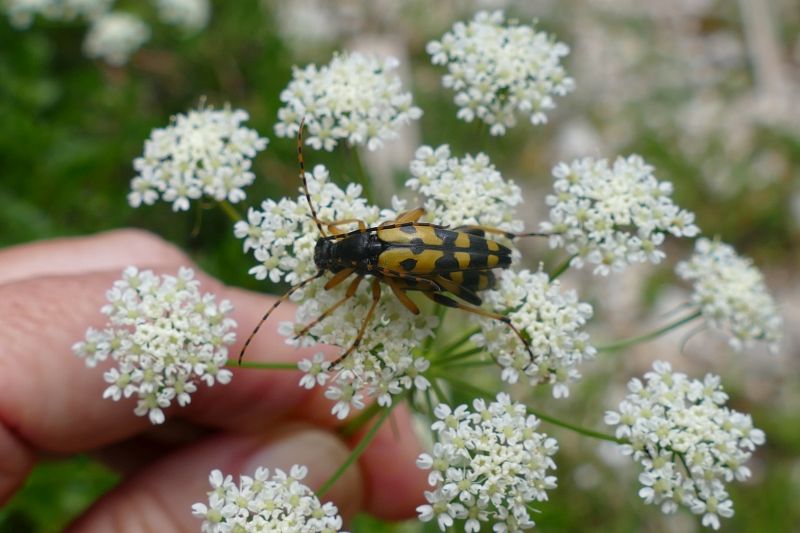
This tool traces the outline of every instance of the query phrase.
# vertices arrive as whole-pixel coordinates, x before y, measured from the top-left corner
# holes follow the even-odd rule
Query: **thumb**
[[[199,531],[201,520],[192,515],[191,505],[199,502],[208,503],[209,473],[214,469],[220,469],[224,475],[231,474],[238,485],[238,474],[252,475],[258,467],[279,468],[288,472],[292,465],[298,464],[308,466],[308,476],[302,481],[313,490],[319,488],[347,458],[351,450],[331,432],[306,426],[292,426],[266,437],[235,435],[223,435],[211,437],[191,447],[184,448],[149,466],[108,493],[70,527],[68,531],[82,533],[86,532]],[[359,470],[353,464],[324,497],[324,501],[334,501],[341,515],[353,516],[362,505],[363,489]]]

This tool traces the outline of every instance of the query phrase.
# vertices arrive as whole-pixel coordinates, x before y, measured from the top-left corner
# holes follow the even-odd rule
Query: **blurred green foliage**
[[[275,289],[246,275],[251,261],[241,254],[241,243],[233,237],[229,220],[214,209],[175,214],[165,203],[133,210],[125,200],[133,173],[132,163],[152,129],[166,125],[170,116],[205,102],[244,108],[252,115],[248,125],[271,139],[268,149],[255,160],[258,181],[246,191],[251,206],[264,197],[294,194],[297,185],[294,141],[272,136],[281,90],[289,82],[292,65],[299,61],[277,35],[274,18],[255,0],[216,3],[210,26],[194,37],[182,37],[158,27],[151,41],[125,68],[115,69],[82,57],[83,26],[37,22],[29,31],[16,31],[0,16],[0,246],[53,237],[84,234],[128,225],[148,229],[186,249],[205,270],[231,284],[262,290]],[[786,200],[793,185],[789,176],[754,192],[746,188],[722,201],[697,184],[699,170],[672,148],[670,141],[643,127],[629,151],[637,151],[658,168],[658,177],[674,181],[676,202],[696,212],[706,234],[719,236],[768,265],[796,269],[797,228],[791,224]],[[556,431],[562,446],[558,464],[559,486],[535,521],[545,531],[674,531],[665,516],[638,501],[636,471],[610,467],[597,457],[596,443]],[[535,128],[522,124],[503,138],[491,138],[476,124],[457,122],[451,94],[439,88],[440,70],[429,65],[423,43],[439,34],[409,36],[415,101],[425,112],[420,123],[423,143],[450,143],[456,154],[486,150],[498,166],[519,181],[541,186],[547,183],[553,160],[548,150],[555,133],[558,112],[549,125]],[[800,414],[795,410],[750,404],[735,407],[751,413],[770,438],[758,455],[754,483],[732,486],[737,516],[723,525],[726,531],[791,531],[800,523],[800,461]],[[39,465],[14,500],[0,511],[0,532],[58,531],[117,481],[115,475],[86,456]],[[586,408],[599,401],[607,382],[587,380],[571,399],[555,406],[545,390],[535,400],[556,414],[591,427],[598,413]],[[353,523],[353,531],[437,531],[433,524],[388,525],[362,515]],[[347,179],[350,157],[343,149],[332,154],[315,153],[308,159],[328,165],[336,178]],[[797,169],[800,165],[800,139],[776,136],[766,141],[789,151]],[[670,276],[659,270],[643,298],[649,301]],[[543,27],[558,31],[560,22],[543,20]],[[681,524],[696,524],[687,514]],[[558,107],[569,108],[568,97]]]
[[[5,533],[35,532],[50,533],[60,531],[76,516],[83,511],[96,499],[112,487],[118,481],[118,476],[100,464],[84,456],[79,456],[67,461],[46,461],[37,466],[13,501],[0,511],[0,532]]]

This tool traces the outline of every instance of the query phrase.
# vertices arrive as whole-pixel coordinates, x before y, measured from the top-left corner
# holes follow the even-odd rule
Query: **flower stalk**
[[[698,310],[676,321],[651,332],[635,337],[618,341],[605,345],[596,347],[598,351],[617,351],[641,343],[649,341],[696,319],[701,316],[701,311]]]
[[[393,402],[391,406],[383,409],[383,411],[372,426],[364,435],[348,457],[336,471],[316,492],[318,497],[323,497],[332,487],[350,466],[361,456],[375,436],[378,430],[388,418],[397,402]]]

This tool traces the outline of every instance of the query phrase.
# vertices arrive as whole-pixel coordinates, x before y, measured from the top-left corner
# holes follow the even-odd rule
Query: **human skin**
[[[200,521],[191,515],[191,504],[207,500],[209,472],[216,467],[226,474],[252,474],[258,465],[287,470],[295,463],[310,468],[305,482],[312,488],[320,487],[346,459],[359,436],[344,440],[335,430],[342,423],[329,414],[331,405],[318,388],[309,391],[298,386],[300,374],[295,371],[236,369],[229,385],[199,386],[188,407],[167,409],[165,425],[153,427],[147,418],[133,415],[134,399],[117,402],[101,399],[105,386],[101,368],[88,369],[70,350],[89,326],[102,327],[107,318],[98,311],[105,302],[105,293],[127,265],[174,275],[180,266],[194,266],[180,250],[152,234],[136,230],[119,230],[91,236],[43,241],[0,250],[0,506],[10,499],[39,459],[90,453],[121,473],[121,482],[85,512],[70,528],[77,532],[110,531],[198,531]],[[383,426],[356,465],[352,466],[323,498],[334,502],[346,519],[361,511],[390,520],[412,517],[426,487],[425,474],[413,466],[420,451],[407,411],[400,406],[393,411],[394,423]],[[195,268],[203,291],[233,301],[238,340],[229,353],[237,355],[243,341],[275,298],[223,285]],[[294,316],[291,304],[284,304],[271,316],[272,327],[263,327],[248,350],[248,361],[293,362],[312,355],[318,348],[296,350],[284,344],[275,325]],[[327,358],[334,359],[336,350],[325,349]]]

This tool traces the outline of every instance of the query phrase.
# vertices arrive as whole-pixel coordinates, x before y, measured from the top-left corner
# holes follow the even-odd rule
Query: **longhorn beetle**
[[[480,308],[482,301],[475,291],[493,288],[495,280],[493,269],[509,267],[511,260],[511,250],[495,241],[486,238],[486,234],[499,234],[509,238],[545,235],[538,233],[515,234],[500,229],[480,226],[462,226],[451,229],[445,226],[418,221],[427,212],[422,207],[401,213],[392,221],[387,221],[375,227],[367,227],[364,221],[355,219],[324,221],[319,219],[308,190],[302,147],[303,120],[301,120],[297,141],[298,160],[304,193],[320,236],[315,246],[314,259],[318,272],[288,289],[265,313],[244,344],[239,356],[240,365],[249,344],[273,311],[294,292],[329,272],[334,274],[323,287],[328,291],[354,276],[343,296],[295,336],[300,337],[355,295],[360,284],[367,276],[371,277],[372,300],[354,341],[330,366],[335,368],[358,347],[373,316],[381,295],[381,283],[385,283],[412,314],[419,314],[419,308],[406,293],[416,291],[438,304],[498,320],[508,325],[522,342],[532,359],[533,355],[529,343],[507,316]],[[358,229],[344,233],[339,226],[357,223]]]

